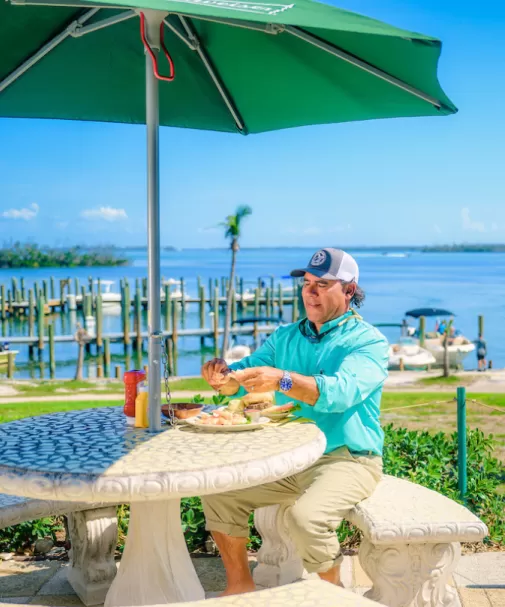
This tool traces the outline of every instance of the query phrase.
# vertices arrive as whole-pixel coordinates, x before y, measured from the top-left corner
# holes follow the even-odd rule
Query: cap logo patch
[[[314,254],[310,263],[311,266],[319,266],[325,263],[327,257],[327,253],[323,250],[320,250]]]

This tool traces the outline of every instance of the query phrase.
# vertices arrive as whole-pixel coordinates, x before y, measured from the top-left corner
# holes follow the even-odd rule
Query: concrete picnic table
[[[324,435],[312,424],[288,424],[282,427],[268,426],[255,431],[210,433],[184,425],[155,434],[128,426],[121,407],[108,407],[38,416],[0,425],[0,492],[32,498],[95,503],[131,503],[129,530],[119,571],[107,595],[105,607],[148,605],[204,599],[204,592],[191,562],[180,523],[180,498],[213,494],[235,489],[245,488],[280,479],[307,468],[322,455],[326,443]]]

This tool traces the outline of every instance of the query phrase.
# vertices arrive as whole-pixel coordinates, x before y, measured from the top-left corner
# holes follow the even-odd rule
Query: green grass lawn
[[[422,378],[416,381],[416,384],[424,386],[466,386],[470,385],[480,377],[476,374],[474,375],[454,375],[447,377],[443,377],[442,375],[433,377]]]
[[[11,384],[21,395],[29,397],[38,397],[56,395],[62,395],[75,393],[84,394],[88,392],[94,394],[118,394],[124,392],[124,385],[122,381],[114,380],[113,379],[100,381],[82,381],[68,380],[64,381],[52,380],[42,380],[35,383],[29,382],[16,382]],[[201,378],[182,378],[184,379],[172,380],[170,384],[172,390],[191,391],[204,391],[210,389],[207,383]]]

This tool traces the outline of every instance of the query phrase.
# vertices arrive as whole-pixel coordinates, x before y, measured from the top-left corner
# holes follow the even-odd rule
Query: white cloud
[[[486,232],[486,229],[484,223],[479,221],[474,221],[470,216],[470,211],[468,207],[463,207],[461,211],[462,224],[463,230],[467,231],[482,232],[480,233]]]
[[[128,219],[125,209],[115,208],[108,206],[103,206],[96,209],[88,209],[81,212],[81,217],[85,219],[91,220],[95,220],[100,219],[111,222],[124,220]]]
[[[441,234],[442,233],[442,229],[441,228],[438,224],[434,224],[433,229],[437,234]]]
[[[4,218],[9,219],[20,219],[25,221],[29,221],[33,219],[38,215],[39,209],[39,204],[33,203],[28,207],[17,209],[10,209],[4,212],[0,215]]]

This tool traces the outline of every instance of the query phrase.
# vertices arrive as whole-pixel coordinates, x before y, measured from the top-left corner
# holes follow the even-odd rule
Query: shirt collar
[[[311,334],[315,336],[319,335],[338,326],[344,320],[349,317],[354,315],[353,311],[349,309],[349,311],[342,315],[323,324],[319,332],[319,334],[311,321],[307,322],[307,326]]]

